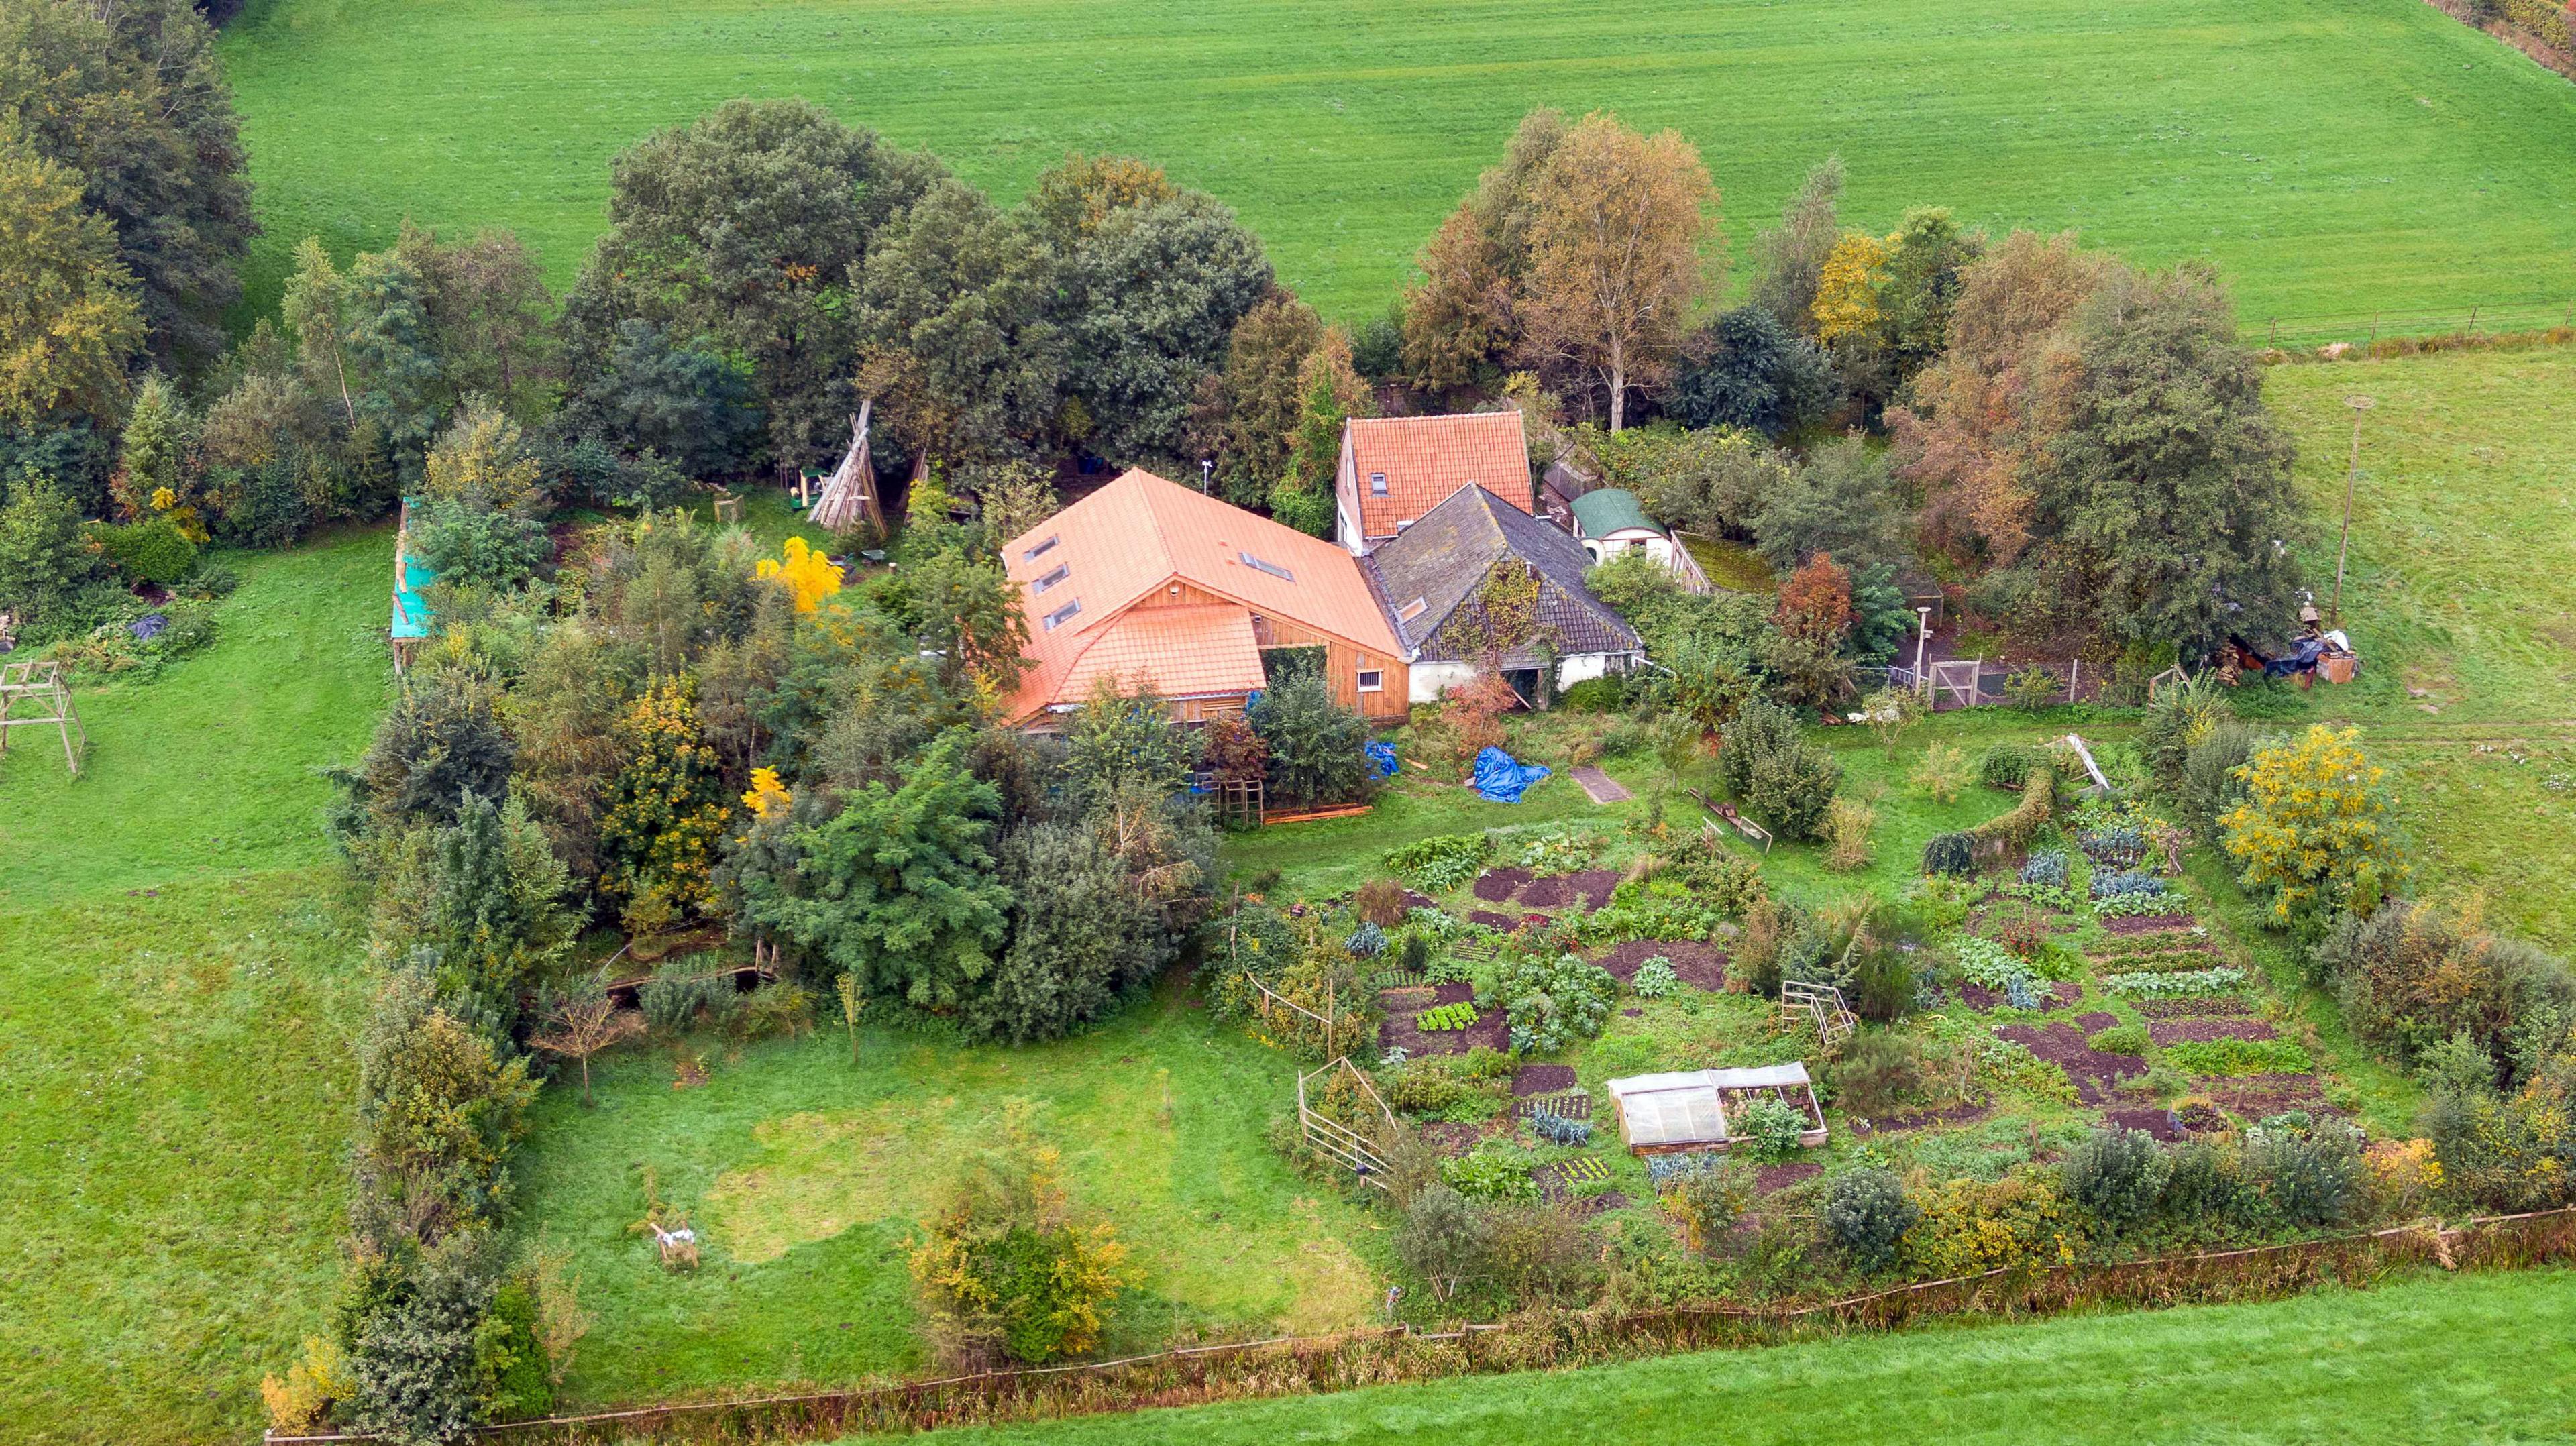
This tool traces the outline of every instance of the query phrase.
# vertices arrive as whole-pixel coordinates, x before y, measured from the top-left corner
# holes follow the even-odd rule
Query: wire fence
[[[2554,299],[2471,303],[2434,309],[2387,309],[2302,317],[2259,317],[2246,319],[2240,329],[2245,341],[2283,348],[2325,347],[2338,342],[2363,350],[2383,340],[2457,336],[2470,337],[2576,328],[2576,298]]]

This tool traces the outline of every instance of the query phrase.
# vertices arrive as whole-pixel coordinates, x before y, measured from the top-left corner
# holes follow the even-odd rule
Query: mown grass
[[[1801,1446],[1822,1442],[2027,1443],[2419,1443],[2565,1440],[2576,1428],[2576,1278],[2556,1270],[2529,1274],[2414,1277],[2373,1291],[2325,1291],[2276,1303],[2179,1309],[1843,1339],[1764,1350],[1705,1353],[1572,1371],[1477,1377],[1308,1397],[944,1433],[959,1446],[1114,1446],[1397,1442]]]
[[[717,1040],[660,1041],[595,1070],[598,1105],[585,1109],[572,1089],[548,1090],[520,1166],[527,1233],[570,1252],[585,1306],[599,1317],[564,1385],[568,1399],[586,1404],[702,1394],[754,1385],[852,1381],[913,1371],[929,1363],[907,1273],[908,1243],[960,1154],[996,1137],[1013,1116],[1059,1152],[1074,1197],[1115,1224],[1141,1277],[1116,1308],[1103,1349],[1149,1349],[1182,1332],[1237,1338],[1279,1330],[1325,1332],[1365,1321],[1389,1260],[1367,1217],[1328,1187],[1298,1177],[1264,1137],[1273,1117],[1293,1114],[1295,1064],[1189,1003],[1174,981],[1149,1002],[1078,1038],[1030,1048],[971,1047],[911,1034],[862,1029],[856,1065],[842,1029],[734,1049]],[[686,1211],[706,1244],[702,1269],[667,1274],[629,1227],[646,1213],[647,1174],[663,1202]],[[704,1061],[707,1084],[675,1088],[680,1056]]]
[[[360,927],[319,825],[329,789],[310,769],[356,755],[382,706],[390,675],[382,639],[391,539],[378,530],[342,533],[287,553],[229,559],[244,581],[219,612],[219,639],[150,682],[78,690],[90,742],[82,775],[71,779],[52,740],[22,733],[0,769],[0,1214],[11,1234],[0,1264],[0,1441],[118,1443],[239,1439],[259,1424],[258,1377],[290,1360],[302,1335],[322,1328],[338,1270],[341,1169],[354,1076],[349,1043],[364,1002]]]
[[[2576,175],[2561,164],[2576,88],[2416,0],[2185,0],[2162,4],[2034,0],[2004,12],[1958,0],[1884,9],[1863,25],[1828,0],[1721,6],[1666,0],[1616,6],[1487,0],[991,0],[968,8],[922,0],[444,0],[257,0],[224,38],[267,232],[255,253],[252,303],[271,305],[296,239],[316,232],[338,251],[386,242],[404,217],[445,228],[517,227],[563,283],[603,224],[611,155],[734,96],[803,96],[945,158],[966,178],[1010,197],[1068,149],[1144,155],[1229,203],[1265,238],[1286,282],[1334,315],[1355,320],[1384,308],[1419,246],[1532,105],[1615,110],[1634,125],[1677,127],[1703,150],[1738,250],[1812,162],[1837,150],[1851,164],[1851,219],[1885,230],[1909,204],[1946,204],[1978,226],[2068,229],[2152,263],[2207,256],[2234,278],[2248,320],[2564,298],[2559,266],[2576,237]]]

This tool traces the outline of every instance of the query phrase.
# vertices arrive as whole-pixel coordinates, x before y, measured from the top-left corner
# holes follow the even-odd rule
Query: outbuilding
[[[1816,1147],[1827,1141],[1826,1123],[1802,1061],[1778,1065],[1651,1074],[1610,1080],[1606,1084],[1619,1120],[1622,1141],[1638,1155],[1729,1148],[1735,1141],[1729,1117],[1757,1099],[1778,1099],[1803,1112],[1811,1126],[1800,1135],[1801,1146]]]

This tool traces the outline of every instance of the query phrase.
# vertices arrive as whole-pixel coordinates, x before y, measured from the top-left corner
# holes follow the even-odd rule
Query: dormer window
[[[1032,595],[1042,595],[1054,587],[1066,581],[1069,577],[1069,564],[1059,564],[1055,568],[1035,579],[1032,585]]]
[[[1077,615],[1081,607],[1079,598],[1070,600],[1060,607],[1045,615],[1042,621],[1042,631],[1051,632]]]
[[[1293,582],[1295,578],[1289,569],[1256,556],[1247,551],[1239,551],[1238,556],[1241,563],[1265,574],[1284,581]]]
[[[1382,472],[1372,472],[1369,477],[1370,494],[1374,496],[1385,496],[1388,492],[1387,475]]]
[[[1058,545],[1060,537],[1051,534],[1048,538],[1028,549],[1023,554],[1023,562],[1032,562]]]

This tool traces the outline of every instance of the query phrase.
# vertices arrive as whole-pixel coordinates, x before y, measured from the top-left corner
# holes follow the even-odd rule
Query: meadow
[[[2415,0],[2034,1],[2002,12],[1961,0],[1888,8],[1857,25],[1848,7],[1812,0],[1728,4],[1659,0],[1609,7],[1559,0],[987,0],[969,7],[926,0],[255,0],[223,40],[267,232],[254,253],[250,306],[271,307],[292,246],[314,233],[340,252],[387,241],[405,217],[440,228],[514,227],[539,250],[560,287],[603,224],[611,155],[734,96],[802,96],[945,159],[962,176],[1009,198],[1068,149],[1143,155],[1234,206],[1266,242],[1283,280],[1332,316],[1356,320],[1386,307],[1419,246],[1532,105],[1615,110],[1632,125],[1677,128],[1698,145],[1724,197],[1725,231],[1737,255],[1810,164],[1836,151],[1850,164],[1849,221],[1884,229],[1910,204],[1942,204],[1985,228],[2073,229],[2146,263],[2208,257],[2232,279],[2246,319],[2336,317],[2568,300],[2562,261],[2576,241],[2576,174],[2562,164],[2576,87]]]
[[[1806,1446],[1819,1441],[1904,1441],[1969,1446],[1973,1443],[2384,1443],[2562,1441],[2576,1424],[2575,1292],[2564,1270],[2521,1275],[2420,1277],[2365,1292],[2330,1291],[2274,1303],[2180,1309],[1836,1340],[1763,1350],[1699,1354],[1577,1370],[1380,1387],[1330,1395],[941,1433],[952,1446],[1288,1446],[1292,1443],[1618,1443],[1622,1446]]]

